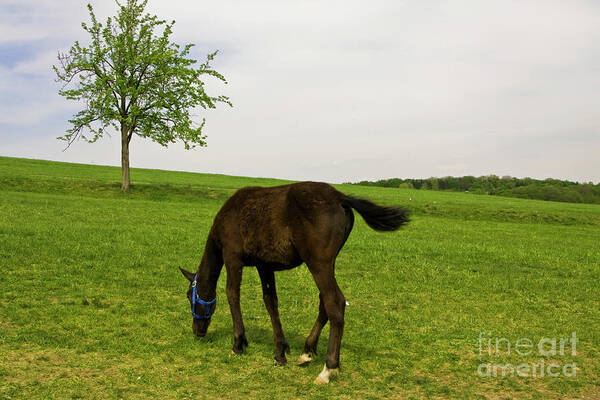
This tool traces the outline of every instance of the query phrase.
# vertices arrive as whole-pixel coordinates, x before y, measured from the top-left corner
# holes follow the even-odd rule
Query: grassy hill
[[[212,219],[225,199],[242,186],[283,184],[278,180],[138,169],[132,169],[133,190],[125,195],[119,191],[120,168],[9,158],[0,158],[0,383],[0,399],[19,398],[306,398],[509,398],[530,399],[563,398],[600,398],[600,250],[600,206],[560,203],[432,191],[337,185],[342,192],[366,197],[382,204],[402,204],[413,210],[413,222],[397,233],[384,234],[371,231],[358,216],[354,230],[335,264],[338,281],[349,303],[341,354],[342,372],[339,380],[323,388],[311,383],[322,367],[329,328],[322,333],[317,361],[303,369],[293,364],[317,315],[318,292],[305,266],[277,274],[281,320],[292,351],[286,367],[273,367],[273,339],[269,318],[263,304],[258,274],[251,268],[245,269],[242,287],[242,308],[250,347],[242,357],[231,356],[232,325],[224,290],[225,276],[218,281],[218,308],[206,338],[193,337],[186,293],[187,285],[176,266],[192,269],[198,264]],[[576,377],[481,377],[477,369],[483,364],[538,364],[542,361],[562,365],[576,363]],[[569,338],[574,331],[578,337],[577,352],[543,357],[536,347],[528,356],[515,353],[514,344],[522,338],[537,344],[543,338]],[[506,339],[514,345],[510,352],[502,341],[498,353],[478,344],[481,331],[491,340]]]

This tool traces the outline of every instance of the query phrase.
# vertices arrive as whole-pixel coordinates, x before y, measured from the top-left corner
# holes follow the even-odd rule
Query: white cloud
[[[13,74],[22,74],[40,76],[53,78],[55,75],[52,69],[52,65],[58,64],[57,59],[58,50],[48,50],[39,52],[34,58],[18,62],[12,69]]]
[[[230,80],[228,87],[209,82],[208,89],[231,96],[235,108],[206,112],[209,148],[187,153],[177,146],[168,150],[138,141],[132,151],[134,166],[217,171],[228,173],[337,181],[384,177],[492,173],[546,177],[545,170],[570,179],[600,180],[600,161],[589,153],[600,144],[599,90],[600,86],[600,6],[590,1],[440,1],[434,2],[400,1],[301,1],[297,2],[255,1],[192,2],[181,0],[150,0],[151,10],[164,18],[177,20],[174,39],[198,44],[195,54],[199,57],[215,49],[221,50],[214,66]],[[88,17],[82,1],[10,0],[6,3],[18,8],[18,18],[2,22],[3,42],[32,40],[42,44],[37,56],[1,73],[0,87],[8,87],[15,81],[31,99],[9,104],[0,105],[20,117],[19,107],[34,106],[42,111],[29,124],[41,124],[51,137],[60,135],[65,126],[54,120],[66,111],[55,103],[57,87],[48,71],[57,51],[78,39],[86,40],[79,25]],[[80,152],[101,161],[119,153],[103,145],[80,145],[55,157],[64,158]],[[112,1],[92,2],[102,16],[113,12]],[[27,83],[25,76],[38,76],[37,82]],[[31,144],[21,147],[25,157]],[[44,124],[54,114],[53,123]]]

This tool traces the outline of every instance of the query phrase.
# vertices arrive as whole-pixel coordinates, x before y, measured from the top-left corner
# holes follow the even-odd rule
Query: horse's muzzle
[[[203,319],[201,320],[194,320],[193,322],[192,329],[194,334],[199,337],[204,337],[206,334],[208,327],[210,323],[210,319]]]

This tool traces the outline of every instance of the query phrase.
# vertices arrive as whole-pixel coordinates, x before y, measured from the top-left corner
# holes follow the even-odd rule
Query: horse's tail
[[[358,198],[347,195],[345,195],[341,203],[356,210],[363,218],[368,225],[375,230],[380,231],[394,231],[410,221],[409,214],[409,210],[403,207],[397,206],[379,206],[366,199]]]

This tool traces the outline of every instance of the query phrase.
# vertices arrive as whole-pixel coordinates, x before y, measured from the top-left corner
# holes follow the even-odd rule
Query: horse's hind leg
[[[258,272],[262,283],[263,299],[268,312],[269,312],[274,334],[275,346],[275,360],[280,365],[286,364],[287,360],[285,353],[289,353],[290,349],[283,332],[278,311],[278,300],[276,290],[274,273],[273,270],[262,267],[257,267]]]
[[[240,289],[242,274],[243,263],[238,260],[225,260],[227,272],[226,292],[233,321],[234,341],[232,352],[236,354],[242,354],[244,349],[248,344],[245,334],[245,330],[243,322],[240,304]]]
[[[319,289],[325,310],[330,323],[330,333],[325,366],[323,370],[315,380],[315,383],[320,384],[328,383],[330,378],[337,375],[339,370],[339,356],[344,324],[345,299],[336,281],[334,274],[334,261],[327,263],[309,263],[308,266]]]
[[[300,356],[298,360],[298,365],[304,365],[312,361],[312,355],[315,355],[317,352],[317,346],[319,337],[323,328],[328,320],[327,314],[324,305],[323,300],[321,294],[319,297],[319,312],[317,318],[313,327],[311,331],[306,340],[303,352]]]

